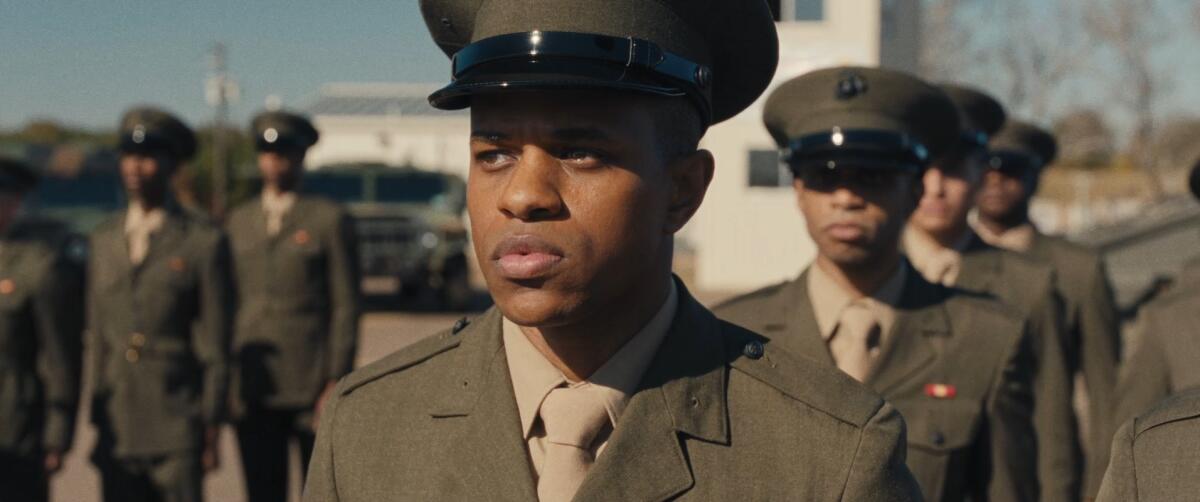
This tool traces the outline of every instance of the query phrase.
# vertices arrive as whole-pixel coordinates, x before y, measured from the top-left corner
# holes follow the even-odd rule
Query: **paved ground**
[[[362,365],[379,358],[424,336],[449,327],[463,315],[442,313],[417,314],[407,313],[373,313],[363,317],[358,364]],[[88,460],[96,435],[88,424],[81,423],[78,430],[75,446],[68,458],[64,469],[53,481],[53,502],[99,502],[99,480],[96,472]],[[206,500],[216,502],[245,502],[236,443],[232,431],[227,428],[222,431],[221,446],[222,464],[219,470],[209,475],[206,484]],[[83,410],[82,418],[87,416],[87,410]],[[294,470],[298,474],[298,460]],[[298,478],[293,485],[298,487]]]

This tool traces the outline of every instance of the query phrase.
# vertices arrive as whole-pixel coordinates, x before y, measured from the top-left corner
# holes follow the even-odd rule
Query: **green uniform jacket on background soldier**
[[[0,237],[0,488],[6,501],[43,501],[47,499],[48,480],[44,468],[44,455],[48,452],[65,452],[71,448],[80,389],[81,341],[84,318],[83,267],[64,248],[68,235],[64,227],[48,221],[17,220]]]
[[[919,499],[904,468],[903,423],[893,408],[841,373],[815,361],[792,355],[757,335],[716,319],[679,285],[680,307],[670,330],[598,461],[573,500],[793,500],[898,501]],[[305,501],[454,500],[537,500],[536,492],[502,344],[500,312],[492,309],[470,324],[432,337],[351,374],[339,386],[324,412],[305,496]]]
[[[955,287],[968,291],[988,294],[999,300],[1020,310],[1028,321],[1038,368],[1034,380],[1035,403],[1034,426],[1038,434],[1040,501],[1075,500],[1080,490],[1082,465],[1075,420],[1070,397],[1073,386],[1063,350],[1064,337],[1060,317],[1062,305],[1054,287],[1053,270],[1047,265],[1029,260],[1017,254],[993,247],[974,236],[962,255],[962,268]]]
[[[1175,501],[1194,500],[1200,491],[1200,421],[1200,388],[1172,397],[1124,424],[1112,442],[1112,459],[1100,489],[1097,502]]]
[[[907,274],[895,323],[878,357],[879,364],[865,382],[899,410],[907,423],[908,464],[928,501],[995,500],[1037,500],[1036,449],[1032,426],[1032,353],[1027,329],[1017,311],[988,299],[971,296],[929,283],[912,270]],[[768,336],[773,345],[835,368],[828,346],[820,336],[807,285],[807,271],[799,279],[753,292],[729,301],[713,309],[716,316]],[[938,397],[931,387],[940,384],[954,388],[952,395]]]
[[[278,409],[311,409],[325,385],[342,377],[352,369],[357,341],[359,313],[356,253],[352,222],[337,204],[318,197],[300,196],[284,218],[280,232],[273,236],[266,233],[261,201],[256,199],[235,209],[230,216],[227,228],[233,255],[238,306],[234,331],[234,350],[238,361],[236,398],[246,407],[260,406]]]
[[[140,265],[131,264],[122,215],[99,226],[92,235],[89,271],[89,329],[92,333],[96,406],[93,413],[101,422],[102,439],[111,439],[112,444],[100,443],[117,457],[151,457],[167,453],[199,449],[202,426],[217,424],[224,412],[227,395],[229,332],[232,293],[228,245],[222,232],[209,223],[178,209],[169,209],[163,226],[151,239],[149,253]]]

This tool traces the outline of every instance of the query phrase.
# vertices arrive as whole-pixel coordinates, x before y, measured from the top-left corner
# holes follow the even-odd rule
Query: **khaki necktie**
[[[130,259],[134,265],[140,265],[145,259],[149,252],[151,234],[158,230],[162,225],[161,213],[138,211],[131,211],[127,217],[126,226],[126,235],[128,240]]]
[[[268,235],[273,236],[277,235],[282,228],[282,222],[284,215],[288,208],[282,204],[264,204],[263,207],[266,214],[266,228]]]
[[[954,286],[961,271],[961,255],[953,250],[945,249],[934,251],[921,262],[922,266],[919,271],[926,280],[932,283],[947,286]]]
[[[539,502],[569,502],[582,483],[595,459],[590,448],[600,430],[610,421],[601,397],[585,386],[577,387],[562,387],[552,390],[543,401],[539,411],[546,434],[546,448],[543,468],[537,487]]]
[[[880,329],[878,322],[865,303],[856,300],[844,309],[839,319],[838,325],[830,344],[830,348],[838,368],[861,382],[865,381],[873,365],[875,350],[879,343]]]

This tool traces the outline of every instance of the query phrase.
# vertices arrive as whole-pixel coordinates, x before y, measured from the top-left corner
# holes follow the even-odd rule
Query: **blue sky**
[[[96,128],[110,128],[124,109],[138,103],[158,104],[173,110],[195,125],[211,121],[212,113],[204,99],[204,81],[208,73],[206,54],[214,42],[221,41],[228,47],[230,72],[241,87],[241,100],[231,109],[238,124],[262,107],[267,95],[279,95],[287,106],[304,106],[325,83],[352,81],[444,82],[448,75],[448,62],[428,38],[415,0],[196,0],[0,0],[0,129],[18,127],[33,118],[49,118],[74,125]],[[1176,18],[1168,48],[1157,56],[1162,65],[1179,69],[1169,97],[1161,104],[1163,115],[1200,114],[1200,63],[1197,32],[1189,26],[1187,13],[1171,12],[1168,17]],[[1054,108],[1060,111],[1077,107],[1070,99],[1094,106],[1110,101],[1112,89],[1102,65],[1084,73]],[[1188,3],[1181,0],[1161,0],[1182,12]],[[976,78],[985,88],[998,86],[986,78]],[[982,18],[979,27],[989,26]]]
[[[211,120],[211,112],[204,99],[204,81],[208,73],[207,53],[216,40],[227,44],[229,69],[241,88],[241,99],[231,110],[240,123],[261,107],[269,94],[281,95],[285,105],[301,106],[316,94],[321,84],[342,81],[443,81],[448,73],[448,62],[427,35],[415,0],[335,0],[331,1],[231,0],[180,1],[176,0],[0,0],[0,124],[0,128],[16,127],[35,117],[46,117],[85,127],[110,127],[126,107],[142,102],[166,106],[195,124]]]

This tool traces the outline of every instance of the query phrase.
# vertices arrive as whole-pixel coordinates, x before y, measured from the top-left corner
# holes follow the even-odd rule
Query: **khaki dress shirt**
[[[1032,224],[1026,223],[999,233],[994,232],[982,224],[975,224],[974,228],[977,234],[987,243],[994,246],[1016,252],[1024,253],[1031,250],[1036,234],[1036,230]]]
[[[294,192],[286,192],[280,193],[264,190],[262,194],[262,205],[266,218],[267,223],[266,227],[269,235],[277,235],[281,229],[284,215],[295,205],[297,197]]]
[[[881,339],[871,349],[872,360],[876,358],[885,341],[884,337],[888,336],[896,317],[895,307],[899,302],[903,290],[908,264],[903,262],[895,272],[876,292],[863,297],[848,291],[835,281],[830,274],[817,264],[810,267],[807,282],[807,286],[820,335],[829,347],[835,363],[843,360],[848,355],[840,353],[838,344],[830,343],[835,335],[842,313],[856,301],[865,303],[880,328]]]
[[[600,432],[592,446],[595,457],[599,458],[613,429],[618,425],[622,413],[667,333],[677,309],[678,295],[673,281],[667,300],[651,320],[586,381],[570,382],[526,337],[519,326],[506,318],[502,321],[504,347],[523,433],[535,477],[539,477],[543,471],[546,448],[546,437],[539,416],[540,405],[551,390],[563,385],[574,387],[593,386],[598,396],[602,396],[611,424]]]
[[[906,256],[913,267],[928,281],[932,283],[950,287],[956,286],[962,270],[962,256],[963,252],[971,242],[972,234],[969,230],[956,241],[953,247],[944,247],[930,236],[909,225],[905,230],[902,241]]]
[[[141,264],[149,250],[150,235],[160,230],[164,223],[166,214],[162,208],[156,208],[148,211],[138,204],[134,203],[128,207],[124,230],[129,243],[130,261],[135,264]]]

